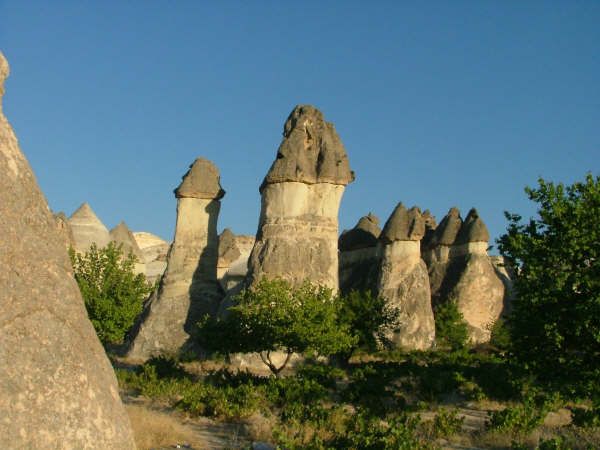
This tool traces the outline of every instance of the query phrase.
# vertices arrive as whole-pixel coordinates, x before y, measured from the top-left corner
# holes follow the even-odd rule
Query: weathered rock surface
[[[370,212],[367,216],[361,217],[355,227],[342,233],[339,239],[338,246],[340,251],[339,256],[339,280],[341,293],[345,295],[353,290],[364,291],[369,290],[375,292],[380,262],[380,254],[378,245],[378,239],[381,233],[379,226],[379,219]]]
[[[176,229],[174,241],[169,251],[166,271],[162,278],[158,293],[148,302],[131,344],[127,357],[134,362],[144,360],[154,355],[168,353],[177,353],[188,346],[193,347],[191,336],[199,319],[205,314],[215,314],[222,295],[222,291],[217,281],[217,253],[218,249],[217,220],[220,207],[219,199],[223,197],[218,170],[209,160],[198,158],[192,165],[175,193],[178,200]]]
[[[253,247],[255,240],[254,236],[240,235],[236,235],[228,228],[223,231],[219,237],[218,257],[217,266],[217,277],[223,289],[226,293],[237,288],[244,280],[248,270],[247,265],[250,253]]]
[[[133,232],[133,235],[142,253],[145,266],[145,273],[149,282],[154,282],[162,276],[166,269],[167,263],[167,255],[170,245],[170,243],[155,235],[147,232]]]
[[[8,75],[8,64],[0,52],[0,237],[0,367],[0,449],[135,449],[127,415],[119,398],[116,379],[112,368],[89,320],[71,268],[64,242],[28,162],[18,147],[16,136],[2,112],[1,99],[5,79]]]
[[[398,308],[400,313],[398,326],[388,337],[397,347],[406,350],[422,350],[430,348],[433,344],[435,337],[435,327],[427,268],[420,255],[420,240],[425,231],[425,225],[419,209],[415,207],[408,210],[400,202],[386,223],[380,237],[381,253],[381,266],[377,286],[378,295],[384,297],[392,305]]]
[[[88,251],[93,242],[99,248],[103,248],[111,241],[109,232],[105,225],[101,222],[88,203],[83,203],[71,216],[68,221],[71,229],[75,245],[74,246],[75,250],[80,253],[84,253]]]
[[[257,238],[248,263],[248,282],[253,283],[263,277],[273,278],[279,277],[296,284],[305,280],[338,290],[338,210],[345,186],[355,178],[349,166],[345,150],[332,124],[325,122],[322,113],[312,106],[303,105],[295,107],[285,123],[283,137],[276,159],[261,185],[261,210]]]
[[[53,213],[56,222],[57,228],[64,244],[67,249],[75,246],[74,237],[67,218],[64,212]]]
[[[136,273],[140,273],[145,274],[146,270],[144,260],[144,256],[135,239],[132,233],[125,222],[121,221],[117,226],[110,230],[110,237],[112,241],[121,246],[123,254],[125,257],[131,254],[136,257],[136,261],[134,269]]]

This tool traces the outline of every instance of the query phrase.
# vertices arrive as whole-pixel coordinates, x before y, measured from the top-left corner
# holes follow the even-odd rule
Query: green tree
[[[242,291],[236,300],[236,304],[228,309],[224,317],[218,318],[205,317],[199,324],[199,338],[201,346],[208,350],[226,353],[258,353],[266,366],[276,377],[284,369],[293,353],[326,356],[346,350],[355,344],[357,338],[352,335],[347,324],[340,324],[338,318],[340,304],[330,289],[313,285],[307,282],[296,288],[283,280],[261,280],[255,287]],[[272,354],[277,351],[283,351],[286,357],[283,363],[277,367],[272,358]]]
[[[442,349],[454,351],[459,351],[465,349],[468,341],[468,326],[462,314],[459,309],[455,300],[451,299],[435,308],[436,345]]]
[[[597,390],[600,383],[600,178],[588,174],[584,181],[565,186],[540,179],[538,188],[525,188],[528,198],[538,204],[537,217],[522,225],[520,215],[505,213],[509,222],[507,233],[498,239],[499,249],[517,274],[515,282],[516,296],[509,324],[512,336],[512,352],[525,366],[543,379],[559,381],[563,386]]]
[[[153,291],[153,286],[147,282],[144,274],[136,274],[134,270],[136,259],[131,253],[125,257],[121,247],[112,242],[107,247],[99,249],[94,243],[85,254],[76,253],[71,247],[69,251],[74,271],[74,275],[83,297],[89,318],[103,344],[118,344],[122,343],[126,333],[132,327],[137,316],[141,313],[144,299]]]

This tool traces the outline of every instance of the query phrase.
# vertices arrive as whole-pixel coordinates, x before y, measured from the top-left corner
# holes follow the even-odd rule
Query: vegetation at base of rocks
[[[144,301],[154,288],[152,284],[148,283],[144,274],[136,274],[134,269],[137,258],[132,254],[123,255],[122,246],[111,242],[107,247],[98,248],[94,243],[85,254],[76,253],[73,248],[68,249],[74,272],[74,276],[80,290],[90,319],[100,340],[104,345],[122,343],[126,334],[133,325],[136,318],[141,313]]]
[[[459,351],[465,349],[468,341],[468,326],[454,299],[437,306],[434,310],[436,334],[436,345],[441,349],[453,351]]]
[[[378,297],[369,292],[352,291],[346,296],[338,297],[329,289],[306,282],[297,288],[280,279],[265,280],[260,281],[255,287],[242,291],[224,317],[212,318],[207,316],[199,323],[198,340],[203,348],[221,353],[252,352],[258,353],[266,366],[277,376],[286,366],[292,353],[302,353],[311,356],[333,356],[346,362],[355,351],[375,351],[390,344],[385,336],[387,330],[392,328],[398,319],[398,310],[390,306],[382,297]],[[276,351],[283,351],[287,357],[279,366],[274,363],[272,356]]]
[[[509,223],[507,233],[498,239],[499,249],[517,276],[514,284],[516,296],[508,323],[511,334],[511,355],[541,382],[551,384],[565,393],[596,397],[600,397],[600,229],[598,222],[600,215],[600,178],[588,174],[584,180],[568,186],[557,184],[540,179],[538,188],[526,188],[527,197],[538,205],[537,217],[524,224],[520,215],[505,213]]]

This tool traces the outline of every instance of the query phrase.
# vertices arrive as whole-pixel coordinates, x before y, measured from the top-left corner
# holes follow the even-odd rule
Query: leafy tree
[[[386,336],[386,332],[394,327],[398,320],[399,314],[399,309],[389,305],[385,298],[373,295],[371,291],[360,291],[352,290],[349,294],[340,298],[340,321],[348,325],[353,334],[358,338],[354,349],[361,349],[372,352],[377,350],[382,346],[388,348],[393,344]],[[348,359],[351,353],[349,352],[343,356]]]
[[[455,301],[451,299],[435,308],[436,345],[443,349],[448,349],[454,351],[458,351],[465,348],[468,340],[468,326]]]
[[[558,381],[567,386],[596,390],[600,384],[600,178],[588,174],[583,182],[577,182],[572,185],[554,184],[539,178],[539,188],[525,188],[528,198],[539,204],[538,215],[522,225],[520,215],[505,213],[509,222],[507,233],[498,239],[500,251],[506,257],[516,273],[515,287],[517,296],[509,322],[513,342],[512,350],[523,365],[544,379]]]
[[[284,369],[293,353],[305,353],[324,356],[343,351],[354,345],[357,339],[350,332],[348,325],[338,323],[339,302],[329,289],[313,285],[307,282],[296,288],[283,280],[261,280],[255,287],[244,290],[238,297],[235,305],[229,308],[225,317],[217,318],[206,317],[199,325],[199,342],[205,349],[226,353],[258,353],[262,361],[276,377]],[[285,360],[279,367],[273,362],[271,354],[276,351],[283,351],[286,356]]]
[[[153,286],[147,282],[144,274],[135,274],[134,269],[136,258],[132,253],[124,258],[121,246],[111,242],[107,247],[99,249],[94,243],[86,254],[76,253],[72,247],[69,251],[75,278],[82,294],[89,317],[99,337],[103,344],[122,344],[125,335],[132,326],[137,316],[141,313],[144,299],[152,292]]]

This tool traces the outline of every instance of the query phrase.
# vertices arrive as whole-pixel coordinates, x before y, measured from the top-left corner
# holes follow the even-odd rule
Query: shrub
[[[242,291],[236,300],[236,304],[228,309],[225,317],[217,318],[206,317],[199,324],[199,342],[205,349],[226,353],[247,352],[257,352],[263,362],[276,377],[284,369],[293,353],[305,353],[310,356],[317,355],[325,356],[344,351],[355,345],[357,338],[351,335],[348,324],[339,324],[338,315],[340,304],[329,289],[312,285],[308,281],[296,288],[283,280],[261,280],[255,287]],[[287,355],[285,361],[279,367],[272,361],[271,352],[282,351]]]
[[[82,295],[90,319],[102,344],[120,344],[142,310],[143,302],[152,291],[154,287],[146,279],[143,274],[135,274],[134,269],[136,259],[134,255],[123,256],[122,247],[112,242],[107,247],[99,249],[94,243],[86,254],[78,254],[71,248],[69,252],[74,272],[74,276]]]
[[[435,310],[436,344],[440,349],[449,349],[453,351],[463,350],[467,344],[468,338],[468,327],[464,319],[462,314],[459,310],[455,301],[451,300],[438,306]]]

